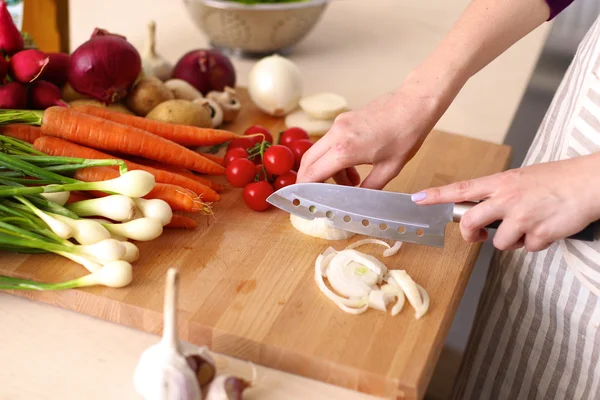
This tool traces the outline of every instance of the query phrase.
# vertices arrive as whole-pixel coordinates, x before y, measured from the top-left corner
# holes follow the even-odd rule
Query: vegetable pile
[[[273,136],[264,126],[256,125],[246,129],[243,137],[230,141],[224,159],[227,181],[236,188],[243,188],[243,199],[248,207],[256,211],[264,211],[272,207],[266,200],[274,191],[289,185],[296,183],[297,172],[303,155],[312,145],[308,135],[303,129],[294,127],[284,130],[279,139],[279,144],[273,144]]]
[[[27,253],[54,253],[84,266],[90,274],[79,278],[57,283],[45,283],[9,277],[0,276],[0,289],[25,290],[59,290],[96,285],[119,287],[128,285],[132,279],[132,264],[139,258],[139,249],[128,240],[149,241],[156,239],[163,233],[163,227],[171,223],[173,212],[164,200],[146,198],[156,187],[154,176],[143,170],[129,170],[123,160],[49,156],[34,149],[32,145],[17,139],[0,135],[0,250]],[[115,168],[115,177],[107,180],[86,182],[73,178],[77,173],[96,168]],[[104,198],[88,199],[76,193],[102,192]]]

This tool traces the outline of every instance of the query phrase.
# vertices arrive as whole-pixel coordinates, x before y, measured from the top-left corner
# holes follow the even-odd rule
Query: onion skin
[[[24,41],[9,12],[6,5],[3,1],[0,1],[0,53],[4,52],[6,54],[14,54],[24,49]]]
[[[142,64],[140,55],[133,45],[128,42],[122,36],[111,34],[104,30],[96,29],[91,39],[81,45],[71,54],[68,71],[68,82],[76,92],[99,100],[106,104],[111,104],[119,101],[125,97],[137,79],[142,69]]]
[[[48,64],[50,59],[45,53],[35,49],[29,49],[18,52],[11,57],[9,63],[9,72],[11,77],[16,81],[24,84],[33,82],[40,77],[42,72]]]
[[[27,106],[27,88],[23,85],[17,82],[12,82],[7,84],[0,87],[0,108],[7,109],[25,109]]]
[[[57,86],[49,82],[40,80],[33,83],[30,87],[29,93],[30,101],[30,106],[32,109],[43,110],[53,106],[60,106],[69,107],[61,98],[61,91]]]
[[[65,53],[46,53],[49,58],[49,62],[42,72],[41,79],[52,83],[60,87],[64,85],[67,81],[68,76],[67,75],[68,69],[69,67],[70,55]]]
[[[0,56],[0,82],[3,82],[8,72],[8,63],[4,57]]]
[[[181,79],[188,82],[204,95],[208,94],[211,91],[223,91],[227,86],[231,87],[235,87],[236,81],[236,73],[233,65],[228,57],[216,50],[207,50],[200,49],[190,51],[181,57],[174,67],[172,78],[177,79]]]

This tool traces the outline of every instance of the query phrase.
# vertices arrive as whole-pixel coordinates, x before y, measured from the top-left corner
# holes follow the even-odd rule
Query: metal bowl
[[[207,35],[212,46],[228,54],[233,55],[252,57],[260,57],[276,53],[283,55],[289,54],[295,45],[309,33],[321,17],[328,3],[328,0],[306,0],[297,2],[260,4],[248,5],[231,1],[215,0],[183,0],[196,26]]]

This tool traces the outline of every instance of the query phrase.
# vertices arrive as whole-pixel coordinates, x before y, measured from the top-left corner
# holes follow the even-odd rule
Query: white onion
[[[163,226],[164,226],[170,223],[173,215],[172,210],[168,203],[163,200],[157,199],[150,199],[150,200],[139,198],[133,199],[136,206],[141,212],[143,217],[153,218],[159,220]]]
[[[293,214],[290,214],[290,220],[293,226],[299,231],[307,235],[328,240],[343,240],[348,239],[356,235],[355,233],[335,228],[332,221],[327,218],[315,218],[312,220],[308,220],[297,216]]]
[[[78,279],[79,286],[85,286],[102,285],[117,288],[123,287],[129,284],[132,280],[132,266],[128,262],[122,261],[114,261],[105,265],[101,268],[91,274]]]
[[[390,276],[390,283],[395,283],[405,293],[408,300],[415,310],[415,318],[419,319],[427,312],[429,305],[429,296],[423,287],[414,282],[405,270],[392,270],[389,272]]]
[[[257,107],[266,113],[275,116],[284,116],[297,107],[302,96],[303,88],[303,84],[301,74],[299,68],[292,62],[286,58],[276,55],[272,55],[259,60],[252,69],[249,75],[248,91],[252,101],[256,104]]]

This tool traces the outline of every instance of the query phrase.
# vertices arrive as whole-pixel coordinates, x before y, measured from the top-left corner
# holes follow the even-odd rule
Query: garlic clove
[[[191,369],[193,370],[201,388],[209,384],[215,379],[216,375],[216,365],[214,361],[211,357],[206,354],[202,353],[195,353],[186,355],[186,360]]]
[[[209,387],[205,400],[241,400],[244,391],[251,386],[250,382],[232,375],[227,374],[225,375],[221,375],[215,378]]]
[[[154,76],[162,81],[166,81],[171,77],[173,66],[169,61],[165,59],[156,52],[156,25],[155,21],[150,21],[148,24],[148,35],[143,58],[142,61],[142,69],[146,77],[147,76]]]
[[[177,334],[177,320],[176,309],[178,290],[178,274],[176,269],[170,268],[167,272],[167,282],[165,291],[163,336],[160,342],[152,346],[143,352],[134,372],[134,389],[146,400],[164,400],[168,399],[189,400],[202,400],[201,390],[195,372],[190,366],[187,359],[181,352],[181,346]]]

